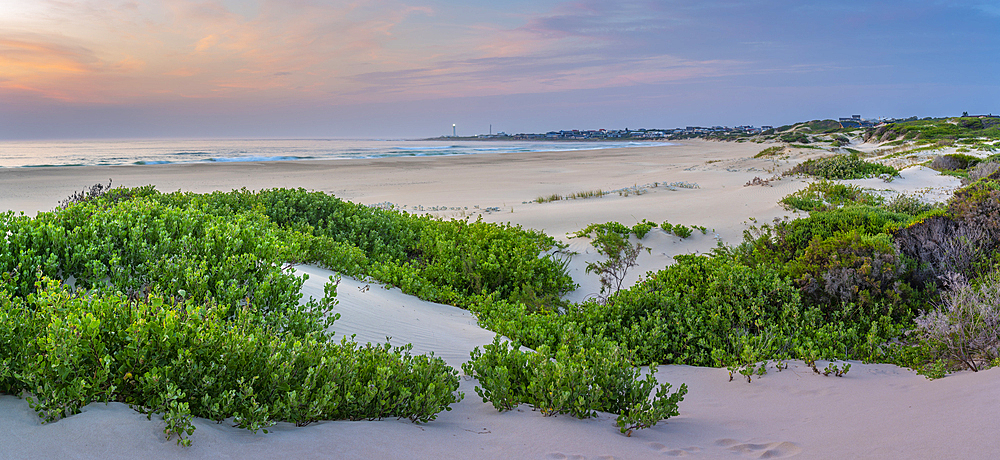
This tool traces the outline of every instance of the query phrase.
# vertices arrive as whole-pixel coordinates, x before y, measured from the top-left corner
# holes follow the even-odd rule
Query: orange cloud
[[[221,1],[153,0],[116,9],[62,2],[50,12],[48,24],[39,24],[34,34],[3,33],[5,24],[0,17],[0,88],[35,91],[48,97],[85,103],[141,103],[179,98],[250,98],[296,100],[327,104],[377,102],[463,96],[545,92],[620,86],[660,82],[740,71],[742,63],[723,61],[684,61],[665,54],[644,55],[640,58],[619,56],[612,41],[603,35],[564,32],[529,17],[519,18],[521,27],[502,27],[496,22],[466,23],[440,18],[432,8],[408,6],[403,0],[321,2],[264,0],[251,16],[231,12]],[[580,8],[557,9],[552,14],[580,13]]]

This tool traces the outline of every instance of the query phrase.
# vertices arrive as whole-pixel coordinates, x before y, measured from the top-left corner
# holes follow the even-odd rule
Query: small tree
[[[592,262],[587,264],[586,272],[599,274],[602,285],[599,300],[603,302],[610,296],[621,289],[629,269],[638,265],[637,259],[641,251],[645,249],[647,253],[651,250],[638,242],[632,244],[630,240],[630,229],[616,222],[607,222],[609,223],[592,225],[578,233],[577,236],[587,236],[592,238],[591,244],[597,249],[598,253],[606,257],[606,260],[599,262]]]

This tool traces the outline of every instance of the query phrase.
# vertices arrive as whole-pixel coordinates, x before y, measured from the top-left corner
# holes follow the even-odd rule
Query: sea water
[[[164,140],[4,141],[0,141],[0,167],[26,167],[163,164],[181,163],[290,161],[421,156],[464,155],[490,153],[551,152],[624,148],[646,146],[673,145],[667,142],[617,141],[539,141],[441,140],[361,140],[339,139],[259,139],[181,140]]]

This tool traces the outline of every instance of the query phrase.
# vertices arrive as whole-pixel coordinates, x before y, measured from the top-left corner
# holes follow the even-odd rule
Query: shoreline
[[[359,140],[307,139],[188,139],[165,140],[140,139],[126,140],[7,142],[0,141],[0,151],[7,153],[0,163],[0,169],[15,168],[89,167],[106,166],[139,166],[169,164],[263,163],[281,161],[333,161],[412,157],[433,157],[477,155],[492,153],[528,153],[571,152],[581,150],[612,150],[625,148],[674,145],[673,143],[644,140],[607,141],[599,144],[585,140],[540,139],[532,140],[499,140],[490,144],[489,139],[458,139]]]

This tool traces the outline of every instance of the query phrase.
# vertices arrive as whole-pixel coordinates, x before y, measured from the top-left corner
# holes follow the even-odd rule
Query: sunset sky
[[[0,139],[180,137],[424,137],[450,134],[452,122],[465,135],[494,131],[529,132],[578,128],[666,128],[690,125],[762,125],[861,114],[866,117],[940,116],[1000,111],[1000,1],[623,1],[477,0],[455,1],[213,0],[0,0]]]

